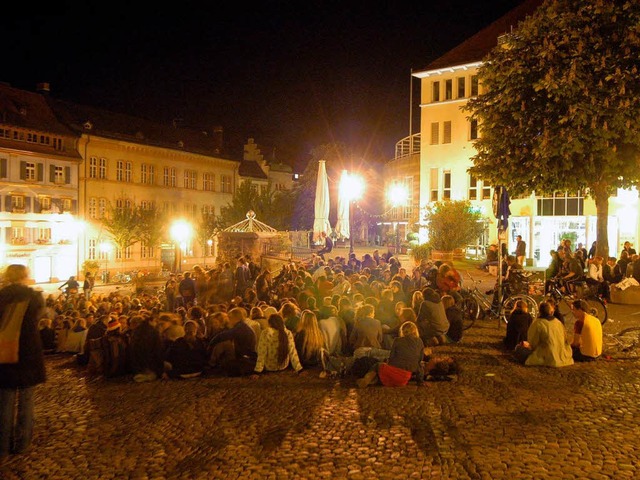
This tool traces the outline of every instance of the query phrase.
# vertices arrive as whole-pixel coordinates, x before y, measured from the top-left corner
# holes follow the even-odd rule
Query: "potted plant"
[[[425,219],[427,223],[428,237],[428,243],[431,249],[431,258],[435,260],[453,260],[455,250],[464,248],[468,243],[475,243],[477,239],[483,232],[485,227],[480,212],[472,210],[470,202],[461,200],[454,201],[437,202],[428,207]]]

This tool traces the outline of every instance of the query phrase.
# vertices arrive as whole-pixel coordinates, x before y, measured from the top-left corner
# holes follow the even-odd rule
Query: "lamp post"
[[[108,283],[109,279],[108,269],[107,269],[109,253],[112,249],[112,245],[108,242],[104,241],[99,244],[99,248],[103,258],[104,258],[104,268],[102,276],[102,280],[104,284]]]
[[[206,243],[207,245],[207,249],[205,252],[204,264],[206,269],[206,257],[211,254],[211,249],[213,242],[213,240],[212,239],[208,239]]]
[[[350,247],[349,252],[350,254],[354,252],[353,231],[353,202],[362,196],[364,189],[364,182],[361,176],[354,174],[349,174],[345,171],[340,181],[340,193],[347,202],[348,200],[348,218]]]
[[[186,249],[186,244],[191,235],[192,229],[190,224],[185,220],[175,220],[170,229],[171,236],[175,243],[176,249],[176,266],[175,271],[179,273],[182,271],[182,248]]]
[[[387,198],[391,205],[395,209],[395,229],[396,251],[397,256],[400,252],[399,217],[397,213],[397,208],[406,205],[408,201],[409,193],[407,187],[403,184],[396,183],[390,187],[387,193]]]

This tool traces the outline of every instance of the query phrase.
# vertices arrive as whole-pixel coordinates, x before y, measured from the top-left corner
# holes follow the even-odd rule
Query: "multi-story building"
[[[238,160],[223,156],[222,127],[214,127],[209,130],[184,127],[177,122],[167,126],[135,117],[58,100],[49,95],[49,84],[40,84],[38,92],[28,92],[0,84],[0,265],[17,262],[29,266],[37,283],[63,280],[80,273],[85,260],[97,261],[102,271],[125,271],[160,268],[187,268],[215,257],[215,241],[203,242],[194,232],[204,213],[219,215],[222,208],[231,202],[236,188],[243,180],[250,179],[265,189],[269,181],[278,189],[290,188],[292,183],[291,169],[279,169],[277,162],[266,163],[252,138],[247,142],[248,159]],[[169,227],[160,245],[145,245],[141,240],[122,250],[118,247],[101,219],[113,209],[126,209],[135,207],[165,213],[167,227],[176,219],[191,226],[191,234],[179,239],[171,238]]]
[[[477,71],[487,54],[527,16],[540,6],[542,0],[528,0],[422,69],[411,74],[421,81],[421,114],[420,129],[422,137],[420,157],[420,206],[436,201],[468,199],[486,217],[488,238],[496,242],[497,230],[492,208],[492,187],[467,173],[475,153],[473,142],[482,132],[475,123],[467,119],[468,114],[460,109],[469,99],[483,92],[478,80]],[[509,251],[515,250],[515,237],[520,234],[527,243],[528,264],[546,266],[550,260],[549,251],[556,248],[562,235],[571,234],[588,247],[596,240],[596,203],[582,192],[557,192],[550,196],[541,196],[534,193],[524,198],[511,198],[508,239]],[[638,237],[638,195],[636,191],[621,191],[609,201],[609,247],[611,255],[616,255],[625,241],[635,242]]]
[[[41,95],[16,89],[0,83],[0,265],[18,263],[28,266],[35,282],[45,282],[61,280],[77,273],[79,261],[77,237],[82,224],[78,220],[78,169],[81,159],[76,147],[76,135],[54,116]]]

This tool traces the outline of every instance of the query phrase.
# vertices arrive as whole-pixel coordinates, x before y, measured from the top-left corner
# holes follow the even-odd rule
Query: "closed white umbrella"
[[[313,239],[315,243],[319,242],[321,233],[324,232],[329,236],[331,233],[331,227],[329,221],[330,200],[329,193],[328,177],[326,170],[325,160],[319,160],[316,189],[313,234]]]
[[[336,233],[339,238],[350,238],[350,215],[349,215],[351,196],[348,190],[349,176],[346,170],[343,169],[339,187],[338,208],[338,216],[336,226]]]

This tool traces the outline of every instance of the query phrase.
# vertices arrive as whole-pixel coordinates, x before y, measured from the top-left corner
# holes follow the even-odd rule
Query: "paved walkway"
[[[467,332],[461,344],[438,348],[438,352],[454,354],[464,368],[456,380],[394,389],[377,386],[359,391],[352,379],[320,379],[316,370],[298,376],[290,372],[262,376],[257,380],[214,377],[135,384],[130,377],[108,380],[90,378],[65,355],[47,358],[49,381],[36,389],[36,422],[33,448],[29,453],[14,457],[0,469],[1,479],[293,479],[306,478],[393,479],[416,478],[464,479],[572,479],[639,478],[640,450],[639,364],[635,352],[621,354],[589,364],[553,369],[518,366],[497,347],[505,330],[492,322],[479,322]]]

